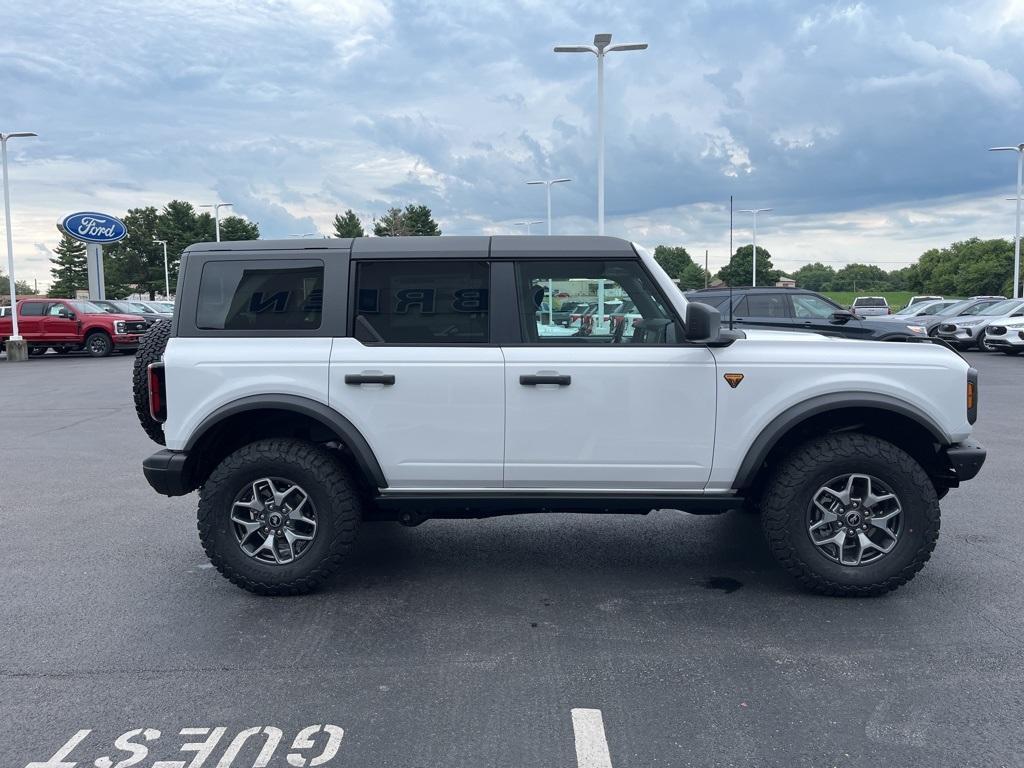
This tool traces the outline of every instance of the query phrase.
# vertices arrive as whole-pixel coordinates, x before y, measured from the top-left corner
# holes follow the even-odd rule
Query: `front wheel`
[[[101,331],[94,331],[85,340],[84,346],[89,355],[93,357],[105,357],[110,355],[113,350],[113,344],[111,338],[105,333]]]
[[[936,490],[924,470],[911,456],[893,444],[868,434],[848,433],[818,438],[802,445],[780,464],[767,486],[762,502],[762,523],[770,549],[783,566],[806,587],[821,594],[844,596],[875,596],[892,590],[912,579],[930,557],[938,538],[940,515]]]
[[[221,574],[245,590],[264,595],[295,595],[313,591],[342,566],[353,543],[362,512],[355,483],[349,471],[331,452],[314,444],[294,439],[265,439],[246,445],[225,458],[201,488],[198,516],[199,537],[210,560]]]
[[[980,351],[987,352],[994,352],[998,349],[992,345],[988,340],[986,331],[982,329],[977,339],[977,346]]]

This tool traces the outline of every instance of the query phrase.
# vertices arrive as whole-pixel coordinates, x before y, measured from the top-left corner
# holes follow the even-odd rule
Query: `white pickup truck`
[[[213,243],[191,246],[182,260],[175,317],[146,334],[135,367],[136,404],[143,426],[165,448],[142,462],[147,480],[160,493],[177,496],[199,489],[198,523],[201,540],[214,566],[235,584],[260,594],[296,594],[316,588],[344,562],[363,520],[397,520],[410,526],[431,518],[471,518],[523,512],[645,512],[662,507],[706,515],[745,506],[759,510],[770,547],[784,567],[811,590],[834,595],[875,595],[911,579],[930,556],[939,532],[939,499],[980,470],[986,453],[970,436],[978,406],[977,374],[961,357],[941,344],[849,341],[801,333],[724,330],[716,309],[687,301],[646,249],[613,237],[532,237],[381,238]],[[584,292],[602,284],[634,304],[629,322],[594,323],[585,333],[550,336],[537,312],[550,290]]]

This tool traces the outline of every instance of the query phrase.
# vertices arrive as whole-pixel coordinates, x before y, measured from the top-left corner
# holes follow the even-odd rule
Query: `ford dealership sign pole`
[[[110,215],[94,212],[79,212],[67,216],[60,222],[59,227],[70,236],[86,244],[89,294],[90,299],[105,299],[102,246],[120,241],[127,235],[127,229],[123,222]]]

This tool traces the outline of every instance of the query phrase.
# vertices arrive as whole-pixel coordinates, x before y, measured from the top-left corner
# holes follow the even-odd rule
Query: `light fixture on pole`
[[[551,192],[551,185],[559,183],[563,183],[573,181],[569,178],[559,178],[548,180],[537,180],[525,182],[528,185],[544,185],[546,190],[547,216],[547,234],[551,236],[552,232]]]
[[[993,147],[988,151],[1016,151],[1018,155],[1017,174],[1016,216],[1014,250],[1013,298],[1020,298],[1020,239],[1022,192],[1022,178],[1024,178],[1024,144],[1019,144],[1015,146]]]
[[[543,223],[543,220],[534,220],[532,221],[525,221],[515,222],[513,226],[525,226],[527,235],[532,235],[531,226],[535,224]]]
[[[744,213],[751,213],[753,216],[753,232],[752,255],[752,287],[756,287],[756,267],[757,245],[756,241],[757,231],[757,217],[759,213],[768,212],[774,210],[771,208],[760,208],[758,209],[742,209],[737,212]]]
[[[608,33],[596,34],[592,45],[562,45],[553,47],[555,52],[574,53],[593,53],[597,60],[597,80],[598,98],[597,113],[598,153],[598,235],[604,235],[604,74],[604,58],[607,53],[617,51],[643,50],[648,47],[648,43],[625,44],[611,45],[612,35]]]
[[[167,241],[153,238],[153,243],[162,245],[163,252],[165,279],[165,298],[170,298],[169,283],[168,255],[167,252]]]
[[[215,233],[216,241],[220,242],[219,211],[221,207],[229,207],[233,205],[232,203],[218,203],[216,204],[206,204],[200,205],[200,207],[207,208],[213,208],[215,216]]]
[[[16,303],[16,283],[13,254],[13,241],[11,225],[10,198],[8,173],[7,142],[10,138],[34,137],[38,135],[33,132],[13,132],[11,133],[0,133],[0,154],[2,154],[2,169],[8,268],[9,289],[11,302],[12,334],[10,341],[18,342],[17,347],[22,342],[18,326],[18,317]],[[11,347],[8,345],[8,359],[12,360]],[[24,359],[20,354],[14,353],[20,359]]]

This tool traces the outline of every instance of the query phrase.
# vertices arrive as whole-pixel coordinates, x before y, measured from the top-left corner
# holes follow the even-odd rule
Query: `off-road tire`
[[[91,357],[99,358],[108,356],[113,352],[114,346],[111,338],[105,331],[91,331],[85,338],[83,347]]]
[[[312,443],[293,439],[276,438],[260,440],[240,448],[221,462],[201,488],[198,512],[198,529],[201,542],[211,562],[222,575],[241,588],[260,595],[295,595],[307,593],[317,588],[341,569],[355,541],[362,510],[356,483],[348,468],[329,451]],[[308,550],[291,563],[282,565],[265,564],[243,552],[233,532],[230,520],[232,503],[241,489],[260,477],[282,477],[301,485],[309,495],[317,511],[317,533]]]
[[[884,594],[908,582],[929,559],[937,541],[940,524],[940,511],[935,488],[924,470],[910,455],[891,443],[873,436],[857,433],[844,433],[814,439],[798,447],[783,460],[768,481],[761,503],[763,528],[771,551],[785,569],[809,590],[825,595],[866,597]],[[811,542],[805,518],[813,495],[828,479],[852,472],[873,475],[890,487],[900,500],[904,517],[898,542],[892,552],[869,564],[857,566],[841,565],[829,559]]]
[[[165,437],[161,423],[154,420],[149,412],[148,367],[150,363],[161,361],[171,332],[171,321],[161,320],[154,324],[142,337],[134,361],[132,379],[133,395],[136,413],[142,428],[150,438],[160,445],[165,445]]]

